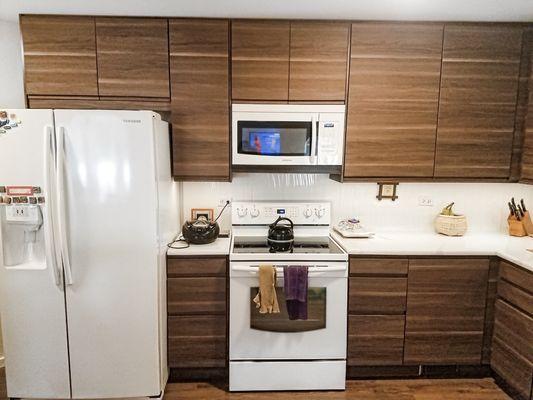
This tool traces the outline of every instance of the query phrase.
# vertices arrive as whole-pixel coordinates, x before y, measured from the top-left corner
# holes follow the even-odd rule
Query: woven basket
[[[435,220],[435,228],[438,233],[443,234],[449,236],[462,236],[466,233],[467,229],[467,221],[466,216],[462,215],[451,216],[443,215],[439,214]]]

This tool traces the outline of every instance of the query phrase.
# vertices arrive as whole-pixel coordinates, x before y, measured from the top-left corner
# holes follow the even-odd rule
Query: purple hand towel
[[[307,320],[308,316],[307,308],[308,286],[308,267],[304,266],[284,266],[284,291],[287,309],[290,320]]]

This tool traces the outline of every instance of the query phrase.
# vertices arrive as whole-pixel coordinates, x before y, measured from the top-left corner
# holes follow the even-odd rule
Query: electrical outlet
[[[217,207],[224,207],[227,203],[231,201],[230,199],[222,198],[223,199],[219,199],[218,202]]]
[[[433,207],[433,200],[431,197],[424,195],[420,196],[419,197],[419,206],[424,206]]]

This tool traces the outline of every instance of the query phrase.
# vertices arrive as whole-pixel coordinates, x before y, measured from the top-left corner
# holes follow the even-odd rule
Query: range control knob
[[[258,209],[254,207],[250,212],[250,216],[253,218],[257,218],[260,214],[260,213],[259,209]]]
[[[318,218],[322,218],[325,214],[325,208],[317,208],[319,209],[315,209],[315,214]]]
[[[240,218],[244,218],[247,214],[248,213],[248,209],[246,208],[237,208],[237,214]]]
[[[311,208],[307,208],[303,213],[303,214],[305,218],[310,218],[313,214],[313,210],[312,212]]]

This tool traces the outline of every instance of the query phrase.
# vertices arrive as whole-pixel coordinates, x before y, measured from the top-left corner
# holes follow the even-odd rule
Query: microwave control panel
[[[270,224],[280,217],[284,217],[289,219],[296,225],[329,225],[331,221],[331,204],[327,202],[233,202],[232,207],[232,225],[265,225]]]

